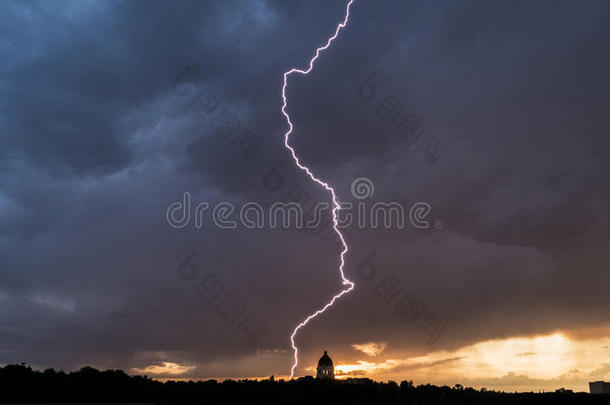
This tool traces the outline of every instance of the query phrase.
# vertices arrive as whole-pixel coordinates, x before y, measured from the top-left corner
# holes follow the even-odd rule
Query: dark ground
[[[270,380],[258,381],[246,380],[218,382],[214,380],[194,382],[159,382],[146,377],[130,376],[120,370],[100,371],[87,367],[75,372],[67,373],[50,369],[41,372],[24,365],[8,365],[0,369],[0,403],[120,403],[131,402],[169,404],[187,403],[198,404],[231,404],[235,403],[250,404],[317,404],[322,403],[345,404],[402,404],[415,405],[440,404],[610,404],[610,395],[593,395],[582,393],[546,393],[542,394],[526,393],[513,394],[467,388],[460,389],[427,385],[414,386],[408,381],[397,383],[382,383],[364,379],[348,381],[318,381],[311,378],[302,378],[291,382]]]

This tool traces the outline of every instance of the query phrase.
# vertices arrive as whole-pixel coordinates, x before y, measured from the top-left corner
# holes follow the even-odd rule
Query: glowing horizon
[[[572,338],[570,331],[557,331],[541,335],[502,338],[480,341],[450,350],[444,349],[406,356],[398,352],[370,356],[350,346],[356,353],[349,355],[344,352],[335,357],[335,378],[369,378],[376,381],[391,381],[413,380],[415,385],[428,384],[453,386],[457,384],[478,389],[483,387],[496,390],[525,392],[543,390],[548,391],[563,387],[577,391],[587,391],[587,382],[610,379],[610,362],[606,361],[610,348],[610,338],[602,335],[592,335],[586,338]],[[130,370],[139,374],[152,374],[154,378],[162,381],[173,380],[237,379],[262,380],[268,379],[271,375],[250,374],[197,376],[197,366],[187,363],[164,362]],[[244,363],[258,363],[276,356],[279,363],[282,355],[281,351],[271,356],[262,354],[244,359]],[[316,363],[309,359],[305,368],[309,375],[315,375]],[[276,380],[291,380],[290,375],[274,374]],[[220,363],[213,363],[214,370],[220,368]]]

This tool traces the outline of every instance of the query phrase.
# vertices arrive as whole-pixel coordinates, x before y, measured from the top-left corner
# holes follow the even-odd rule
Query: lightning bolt
[[[339,237],[341,241],[343,248],[340,254],[340,261],[339,270],[344,288],[322,307],[310,315],[297,325],[290,337],[292,348],[294,352],[294,362],[292,366],[290,378],[292,379],[296,368],[298,364],[298,349],[295,343],[295,337],[301,328],[305,327],[311,320],[324,312],[335,303],[337,299],[353,290],[355,284],[344,276],[344,257],[348,250],[348,246],[343,236],[338,227],[338,219],[337,214],[340,209],[340,205],[334,189],[327,183],[315,176],[309,168],[301,164],[299,159],[296,154],[294,149],[289,143],[289,137],[293,130],[293,125],[289,115],[286,110],[287,106],[286,88],[289,76],[295,73],[306,75],[310,73],[316,60],[319,58],[321,52],[327,49],[337,37],[341,29],[347,25],[350,13],[350,8],[354,0],[349,0],[346,7],[345,16],[343,22],[337,25],[334,35],[327,40],[326,44],[316,49],[315,55],[309,62],[309,67],[305,70],[294,68],[284,73],[283,78],[282,95],[283,103],[281,111],[285,117],[289,128],[284,136],[284,142],[285,146],[290,152],[298,168],[306,172],[309,177],[325,189],[331,194],[333,203],[332,215],[333,221],[333,228]]]

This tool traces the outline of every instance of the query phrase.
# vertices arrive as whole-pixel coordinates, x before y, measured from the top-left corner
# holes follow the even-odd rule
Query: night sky
[[[189,192],[193,205],[255,201],[265,206],[297,196],[306,207],[330,197],[295,166],[282,141],[287,125],[281,113],[282,72],[305,65],[345,15],[345,0],[192,1],[188,2],[1,1],[0,7],[0,364],[25,362],[39,369],[116,368],[160,378],[203,378],[286,377],[292,363],[289,335],[298,322],[341,290],[336,242],[326,229],[218,229],[207,210],[202,226],[170,227],[166,218],[168,207]],[[355,0],[348,25],[330,49],[322,54],[310,76],[291,76],[287,91],[294,130],[291,141],[303,161],[334,187],[342,201],[357,203],[351,191],[352,180],[365,176],[375,187],[367,203],[397,201],[406,209],[421,201],[431,206],[425,230],[409,224],[402,229],[346,228],[350,247],[344,270],[357,287],[296,336],[301,353],[297,376],[314,374],[316,361],[326,349],[342,375],[513,390],[569,388],[587,390],[586,382],[610,378],[610,284],[608,239],[610,235],[610,79],[610,3],[606,1],[425,1]],[[407,139],[395,130],[406,116],[416,128]],[[219,117],[231,117],[235,131],[219,130]],[[237,313],[227,314],[222,305],[237,302]],[[398,107],[396,116],[386,114],[387,101]],[[255,337],[247,323],[260,327]]]

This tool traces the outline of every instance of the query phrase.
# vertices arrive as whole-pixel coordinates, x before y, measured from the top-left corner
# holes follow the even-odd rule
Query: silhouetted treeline
[[[140,402],[166,404],[188,403],[193,404],[231,404],[235,403],[250,404],[302,404],[323,403],[346,404],[406,404],[410,405],[445,404],[499,404],[610,404],[610,395],[594,395],[579,393],[512,394],[468,388],[426,385],[415,386],[410,382],[404,381],[399,384],[391,382],[384,383],[363,379],[348,381],[318,381],[312,378],[303,378],[290,382],[267,380],[262,381],[244,380],[181,382],[170,381],[164,383],[140,376],[130,376],[119,370],[101,371],[88,367],[69,373],[54,370],[36,371],[25,365],[8,365],[0,369],[0,403],[117,402]]]

